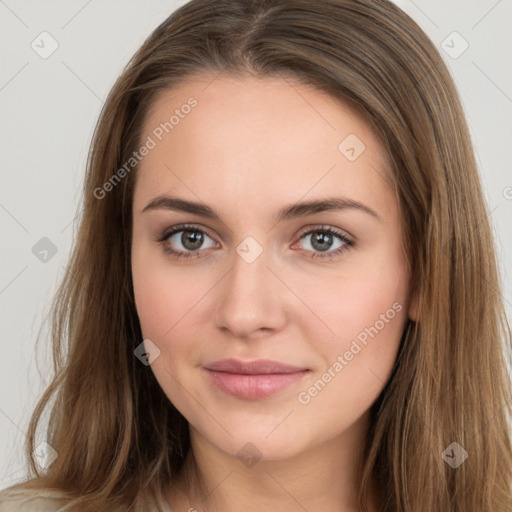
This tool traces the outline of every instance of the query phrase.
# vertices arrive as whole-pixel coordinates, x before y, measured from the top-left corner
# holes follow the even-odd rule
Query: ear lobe
[[[411,321],[416,322],[418,321],[418,300],[417,293],[414,291],[411,295],[408,310],[408,316]]]

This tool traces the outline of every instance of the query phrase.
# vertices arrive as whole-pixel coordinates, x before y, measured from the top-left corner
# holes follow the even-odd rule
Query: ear
[[[418,296],[415,290],[411,294],[409,303],[408,312],[408,316],[411,321],[416,322],[418,321]]]

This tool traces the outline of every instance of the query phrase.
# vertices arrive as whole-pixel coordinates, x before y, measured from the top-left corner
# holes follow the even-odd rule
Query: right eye
[[[175,257],[197,257],[202,249],[208,249],[219,245],[203,230],[193,225],[179,225],[165,231],[162,236],[158,241],[162,244],[165,252]],[[208,245],[204,246],[205,242]]]

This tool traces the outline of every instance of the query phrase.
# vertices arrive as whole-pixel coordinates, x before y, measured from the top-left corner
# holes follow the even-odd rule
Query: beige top
[[[62,500],[58,500],[54,498],[40,496],[35,497],[28,497],[20,498],[22,497],[0,498],[0,512],[59,512],[63,504]],[[169,505],[165,507],[165,512],[173,512]]]
[[[40,498],[13,498],[6,500],[0,502],[0,512],[57,512],[62,505],[62,503],[51,498]]]

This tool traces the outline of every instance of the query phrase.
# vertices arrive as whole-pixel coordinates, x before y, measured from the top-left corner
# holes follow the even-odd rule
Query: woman
[[[5,491],[1,510],[91,510],[256,511],[264,510],[508,512],[512,507],[512,454],[509,419],[511,396],[503,349],[510,349],[491,234],[468,131],[455,87],[434,45],[410,18],[387,0],[277,1],[191,0],[156,29],[133,58],[110,93],[96,129],[84,189],[84,211],[73,257],[55,303],[53,333],[57,373],[31,420],[27,449],[30,457],[42,412],[53,399],[46,448],[54,460],[41,472],[32,454],[32,479]]]

